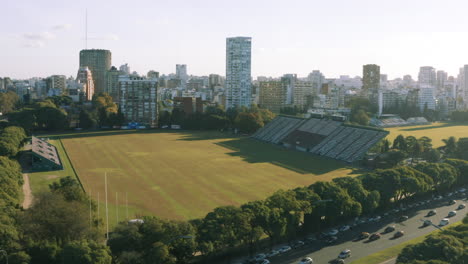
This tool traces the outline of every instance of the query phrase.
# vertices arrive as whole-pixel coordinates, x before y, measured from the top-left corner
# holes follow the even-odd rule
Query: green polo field
[[[145,131],[139,132],[118,131],[112,132],[81,133],[59,136],[76,171],[88,194],[100,202],[100,213],[103,217],[103,205],[105,191],[104,176],[107,171],[108,183],[108,198],[112,221],[123,220],[127,215],[126,204],[128,200],[129,218],[141,215],[150,214],[169,219],[189,219],[202,217],[215,207],[225,205],[239,205],[251,200],[262,199],[279,189],[287,189],[307,185],[320,180],[330,180],[335,177],[345,176],[352,173],[352,169],[337,161],[316,157],[299,152],[288,150],[244,137],[237,137],[217,132],[165,132]]]
[[[439,147],[444,145],[442,139],[445,139],[451,136],[458,138],[464,137],[468,137],[468,124],[450,123],[432,123],[434,124],[418,126],[403,127],[387,128],[386,130],[390,132],[387,138],[392,142],[400,134],[406,137],[407,136],[413,136],[417,138],[421,137],[426,136],[432,139],[433,147]]]

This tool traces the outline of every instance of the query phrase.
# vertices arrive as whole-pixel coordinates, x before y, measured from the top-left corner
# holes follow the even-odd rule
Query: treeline
[[[20,232],[17,227],[17,219],[16,217],[20,207],[20,196],[23,180],[19,163],[13,159],[23,144],[26,137],[22,128],[16,127],[8,127],[0,131],[0,146],[1,150],[0,159],[0,242],[0,249],[5,250],[9,255],[10,263],[22,263],[22,257],[21,246],[19,242],[20,236]]]
[[[466,216],[460,225],[448,228],[431,235],[421,242],[413,245],[406,246],[398,256],[397,261],[398,264],[439,264],[468,263],[468,216]]]
[[[113,101],[112,97],[106,93],[100,93],[94,95],[92,101],[92,108],[82,108],[79,113],[79,122],[78,127],[86,129],[93,128],[101,127],[105,127],[120,126],[124,124],[125,118],[119,107]]]
[[[198,112],[191,114],[187,114],[179,108],[174,108],[171,112],[167,111],[159,111],[159,126],[181,125],[182,128],[187,129],[224,130],[222,129],[237,128],[240,132],[250,133],[254,132],[272,120],[275,116],[272,112],[266,109],[262,109],[254,105],[249,108],[244,107],[238,108],[231,108],[225,111],[221,106],[208,106],[203,113]]]
[[[447,163],[421,163],[414,167],[404,166],[388,169],[382,169],[356,177],[335,178],[330,182],[317,182],[307,187],[302,187],[291,190],[280,190],[264,200],[249,202],[239,207],[231,206],[224,206],[216,208],[202,219],[198,219],[187,222],[165,220],[154,217],[143,217],[144,223],[121,223],[110,236],[109,245],[117,263],[187,263],[193,259],[196,252],[202,253],[200,262],[207,263],[215,258],[228,258],[240,254],[234,249],[245,248],[252,254],[259,249],[261,238],[268,237],[270,247],[279,242],[290,241],[309,232],[317,232],[329,227],[351,220],[358,216],[370,214],[380,210],[387,209],[418,196],[428,195],[433,192],[443,192],[460,183],[468,183],[468,162],[461,160],[448,160]]]
[[[11,112],[7,115],[10,123],[14,125],[22,127],[28,134],[31,134],[33,130],[43,130],[50,131],[67,129],[69,126],[69,117],[67,112],[54,103],[54,99],[45,99],[45,100],[33,103],[24,107],[19,110]]]
[[[451,121],[460,122],[468,122],[468,111],[455,111],[451,113]]]
[[[9,91],[5,93],[1,92],[0,93],[0,111],[2,114],[6,114],[12,111],[16,108],[19,103],[19,97],[15,92]]]
[[[468,138],[461,138],[457,140],[454,136],[441,140],[445,143],[443,147],[433,148],[432,139],[425,137],[417,138],[410,136],[405,137],[402,135],[398,135],[394,140],[392,144],[386,139],[383,140],[371,149],[369,152],[380,153],[375,159],[373,164],[375,168],[390,168],[399,165],[401,165],[402,161],[409,158],[411,164],[413,164],[416,159],[417,163],[421,160],[428,162],[439,162],[445,159],[457,159],[468,160]]]

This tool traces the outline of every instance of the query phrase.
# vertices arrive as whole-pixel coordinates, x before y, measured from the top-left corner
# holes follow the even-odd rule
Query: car
[[[398,213],[400,210],[396,208],[391,211],[394,213]]]
[[[302,260],[298,263],[301,264],[312,264],[314,263],[312,258],[311,257],[308,257],[301,259]]]
[[[437,196],[436,196],[432,199],[436,200],[440,200],[444,198],[443,197],[439,195]]]
[[[270,261],[268,259],[264,259],[258,262],[256,263],[259,264],[270,264]]]
[[[338,258],[333,260],[329,263],[332,264],[343,264],[346,262],[342,259]]]
[[[432,221],[430,220],[424,220],[423,224],[424,228],[426,226],[432,225]]]
[[[409,217],[405,215],[399,217],[399,222],[402,222],[408,220]]]
[[[452,194],[454,193],[450,192],[445,196],[449,197],[454,195]]]
[[[384,217],[389,216],[390,212],[385,212],[383,215]]]
[[[439,226],[444,226],[449,224],[449,219],[445,218],[441,220],[439,224]]]
[[[317,237],[314,235],[310,235],[306,237],[306,241],[310,243],[317,240]]]
[[[365,239],[369,237],[371,235],[367,232],[363,232],[359,235],[358,239]]]
[[[330,244],[335,242],[339,239],[335,236],[333,236],[329,237],[326,241],[326,243]]]
[[[351,228],[350,227],[349,225],[345,225],[341,227],[340,227],[339,231],[342,232],[347,231]]]
[[[284,253],[290,251],[291,249],[291,247],[289,246],[284,246],[282,247],[278,250],[280,253]]]
[[[458,188],[458,193],[462,193],[466,192],[466,189],[464,188],[460,188],[459,190]]]
[[[327,232],[325,234],[329,236],[335,236],[340,232],[336,229],[332,229]]]
[[[304,242],[299,240],[300,241],[297,241],[292,244],[292,248],[299,248],[305,245],[305,244]]]
[[[258,253],[255,257],[255,261],[259,262],[260,261],[266,258],[266,254],[260,253],[259,255]]]
[[[448,217],[451,217],[456,216],[457,212],[455,211],[451,211],[448,213]]]
[[[277,250],[273,250],[271,251],[265,255],[269,258],[279,255],[277,254],[279,254],[281,253]]]
[[[389,233],[394,231],[395,230],[395,226],[393,225],[394,226],[389,226],[385,228],[384,233]]]
[[[381,216],[377,216],[373,218],[374,223],[375,222],[379,222],[381,220]]]
[[[404,235],[404,231],[397,231],[394,235],[393,237],[396,238],[402,237]]]
[[[343,259],[347,258],[351,256],[351,251],[350,249],[346,249],[341,252],[340,253],[338,256],[338,258]]]
[[[375,233],[373,234],[369,237],[369,241],[372,241],[377,240],[381,238],[381,235],[379,233]]]
[[[435,210],[430,210],[427,214],[427,216],[431,216],[436,215],[437,211]]]
[[[460,204],[457,208],[457,210],[461,210],[465,208],[466,207],[465,204]]]
[[[450,200],[448,203],[448,205],[452,205],[456,204],[456,201],[454,200]]]

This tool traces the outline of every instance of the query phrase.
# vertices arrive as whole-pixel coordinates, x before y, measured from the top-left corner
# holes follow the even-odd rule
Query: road
[[[307,256],[312,257],[315,264],[328,264],[331,260],[335,259],[342,250],[347,249],[351,250],[352,256],[344,261],[349,264],[353,261],[420,236],[421,236],[438,229],[433,226],[422,227],[422,223],[421,219],[431,219],[434,224],[438,224],[441,219],[446,218],[449,211],[453,211],[461,203],[467,203],[466,194],[446,198],[413,208],[383,218],[380,222],[374,223],[366,223],[353,228],[354,229],[338,234],[339,239],[336,243],[329,245],[322,241],[315,241],[312,245],[307,245],[300,249],[294,249],[280,256],[277,256],[269,259],[272,264],[297,264],[303,258]],[[357,241],[352,241],[362,232],[367,232],[371,233],[382,232],[389,225],[396,225],[396,231],[401,230],[405,232],[404,236],[396,239],[392,239],[394,231],[388,234],[383,234],[379,240],[369,242],[365,240]],[[450,218],[450,224],[462,220],[467,213],[467,208],[458,211],[456,216]],[[406,215],[410,218],[404,222],[398,223],[394,221],[402,215]],[[428,211],[433,209],[437,209],[437,215],[430,217],[425,217]],[[448,206],[448,201],[453,199],[457,200],[457,204]]]
[[[31,206],[33,198],[29,181],[29,175],[27,174],[23,174],[23,177],[24,183],[22,187],[24,195],[24,199],[22,205],[23,209],[27,209]]]

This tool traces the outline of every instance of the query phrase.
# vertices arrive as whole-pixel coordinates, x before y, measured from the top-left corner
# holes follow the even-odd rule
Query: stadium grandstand
[[[49,143],[45,140],[32,136],[31,144],[32,162],[32,167],[33,171],[44,171],[59,170],[63,169],[63,167],[58,154],[56,147]]]
[[[358,160],[374,145],[386,136],[389,132],[374,128],[348,125],[342,122],[325,118],[312,118],[306,119],[280,115],[273,120],[264,127],[258,130],[252,137],[259,140],[275,144],[279,144],[284,146],[290,148],[348,162],[353,162]]]
[[[405,126],[422,125],[429,124],[428,120],[426,118],[422,117],[412,117],[407,119],[406,121],[400,117],[396,115],[386,114],[388,115],[381,115],[380,117],[376,118],[372,118],[369,123],[372,126],[384,128],[389,127],[396,127]]]

